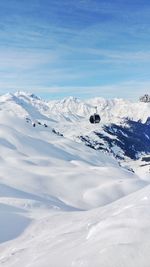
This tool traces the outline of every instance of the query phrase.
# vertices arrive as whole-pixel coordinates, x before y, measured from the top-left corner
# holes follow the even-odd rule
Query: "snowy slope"
[[[0,125],[1,129],[0,134],[1,160],[1,182],[7,186],[11,186],[16,188],[22,192],[30,194],[36,199],[43,199],[44,203],[52,204],[50,200],[55,198],[55,202],[59,205],[68,206],[81,209],[88,209],[106,204],[127,194],[140,188],[143,183],[140,179],[131,173],[120,168],[117,162],[110,157],[102,153],[94,151],[82,145],[58,136],[53,133],[50,127],[46,128],[41,125],[34,128],[24,120],[15,117],[1,112],[0,115]],[[114,189],[117,188],[117,195]],[[110,174],[110,170],[114,175]],[[106,190],[103,192],[103,187]]]
[[[9,94],[0,97],[0,219],[0,266],[9,267],[69,267],[73,266],[96,267],[102,266],[107,267],[127,266],[140,267],[149,267],[150,228],[149,224],[150,218],[149,206],[150,198],[150,174],[141,172],[139,176],[119,166],[118,161],[110,155],[99,150],[94,150],[81,143],[75,142],[80,134],[89,134],[92,138],[93,130],[102,131],[103,124],[91,126],[87,119],[92,109],[91,104],[71,98],[67,100],[47,102],[27,93],[20,92],[13,95]],[[145,121],[149,110],[149,106],[143,106],[144,114],[139,117]],[[113,115],[113,108],[109,107],[108,118],[112,113],[112,118],[116,116],[116,121],[119,116]],[[63,137],[58,133],[64,133]]]
[[[137,171],[138,167],[144,165],[140,163],[143,156],[148,155],[149,139],[147,143],[146,137],[150,135],[145,133],[143,136],[142,124],[144,125],[150,113],[150,103],[139,102],[135,103],[119,99],[108,100],[101,98],[96,98],[84,101],[73,97],[60,100],[46,101],[32,94],[23,92],[17,92],[14,94],[7,94],[0,97],[0,109],[11,113],[18,117],[25,118],[29,122],[50,125],[54,128],[54,132],[58,133],[74,141],[80,142],[82,141],[88,145],[96,149],[101,149],[117,158],[119,162],[123,165],[123,163],[119,161],[119,158],[128,162],[128,168],[135,166],[134,171]],[[89,116],[94,113],[95,109],[96,105],[101,118],[101,123],[97,125],[91,125],[89,122]],[[128,132],[133,132],[132,139],[129,133],[127,135],[127,129],[130,121],[139,124],[135,132],[141,131],[138,135],[134,136],[134,131],[132,125]],[[129,143],[136,140],[136,146],[133,150],[131,145],[129,149]],[[141,160],[137,164],[133,164],[132,160],[136,160],[134,159]],[[145,139],[142,143],[137,140],[140,140],[145,136]],[[149,172],[149,162],[147,165],[146,172]],[[145,150],[139,150],[140,144]],[[134,157],[129,155],[135,154]],[[125,141],[125,136],[127,137]]]
[[[150,218],[150,213],[149,209],[150,201],[149,197],[150,189],[148,185],[146,188],[137,192],[110,205],[87,212],[49,213],[34,213],[34,219],[22,235],[16,239],[1,245],[2,252],[0,261],[2,266],[17,266],[47,267],[51,266],[58,267],[83,266],[89,267],[93,266],[96,267],[100,266],[109,267],[129,266],[138,267],[148,267],[150,259],[149,249],[150,243],[150,228],[149,224]]]

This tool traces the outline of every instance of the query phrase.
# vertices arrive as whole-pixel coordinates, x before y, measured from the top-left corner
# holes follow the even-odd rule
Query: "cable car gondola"
[[[99,123],[101,119],[98,113],[97,112],[97,107],[95,107],[96,111],[93,115],[91,115],[89,119],[90,123],[95,124],[95,123]]]

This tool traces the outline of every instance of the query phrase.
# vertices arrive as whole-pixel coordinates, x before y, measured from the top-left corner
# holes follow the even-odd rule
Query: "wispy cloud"
[[[101,86],[102,85],[98,86],[78,87],[62,87],[54,86],[56,87],[38,89],[38,93],[46,98],[53,98],[51,97],[57,98],[61,98],[70,95],[80,98],[87,99],[85,98],[99,97],[103,96],[104,98],[111,99],[115,97],[116,98],[124,98],[132,100],[138,100],[140,96],[141,96],[146,93],[150,95],[150,81],[138,81],[140,82],[134,81],[129,81],[127,82],[109,85]],[[128,94],[125,93],[128,91]]]
[[[0,92],[13,88],[19,89],[31,88],[40,92],[46,88],[47,93],[55,90],[56,94],[71,94],[76,90],[84,95],[92,94],[99,94],[106,95],[106,92],[122,95],[131,95],[130,88],[128,81],[134,80],[133,86],[136,86],[137,94],[140,82],[144,87],[143,81],[149,81],[150,55],[149,45],[150,41],[150,25],[149,18],[150,8],[148,1],[144,0],[141,6],[138,1],[131,3],[129,1],[83,0],[72,1],[68,0],[59,1],[49,0],[30,1],[6,0],[0,2]],[[125,92],[117,87],[117,84],[124,84]]]
[[[42,66],[46,64],[51,64],[58,60],[58,56],[54,51],[52,52],[50,51],[46,52],[44,51],[28,50],[10,49],[1,49],[0,52],[0,69],[10,69],[12,68],[18,70],[28,70]]]
[[[150,95],[150,81],[131,81],[109,85],[101,86],[103,85],[95,86],[89,86],[83,87],[85,86],[77,87],[72,86],[67,87],[63,86],[57,86],[57,85],[52,87],[46,86],[47,87],[35,86],[37,87],[31,86],[30,88],[25,86],[23,87],[15,87],[15,84],[12,84],[12,88],[8,83],[2,84],[4,83],[0,81],[0,87],[5,87],[5,90],[0,91],[1,94],[8,92],[14,92],[18,90],[23,90],[27,91],[31,93],[34,93],[46,99],[50,99],[54,98],[54,99],[67,97],[68,96],[74,96],[79,98],[84,99],[95,97],[102,97],[109,99],[118,98],[122,98],[129,99],[134,101],[138,101],[139,97],[146,93]],[[128,94],[126,94],[126,91],[128,91]]]

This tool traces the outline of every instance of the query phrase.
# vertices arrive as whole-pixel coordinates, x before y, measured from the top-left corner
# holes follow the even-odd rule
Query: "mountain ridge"
[[[74,97],[70,97],[59,100],[46,101],[30,93],[22,92],[15,92],[17,93],[0,96],[0,109],[11,113],[15,113],[15,115],[25,119],[33,125],[39,124],[51,127],[56,134],[61,135],[74,141],[80,142],[81,141],[92,148],[101,150],[112,155],[117,159],[119,163],[124,164],[125,161],[132,160],[140,160],[139,165],[143,165],[141,161],[143,156],[148,156],[149,150],[146,148],[149,147],[149,127],[146,123],[148,121],[150,112],[150,103],[139,102],[135,103],[121,99],[107,100],[99,97],[88,100],[81,100]],[[97,106],[98,112],[101,116],[101,120],[100,124],[91,125],[89,121],[89,116],[95,112],[95,106]],[[132,147],[127,145],[132,141],[129,141],[129,135],[132,130],[133,132],[134,144],[136,139],[136,152],[132,151]],[[143,141],[143,152],[139,147],[140,140]],[[136,138],[139,130],[140,139]],[[132,126],[137,124],[137,130]],[[127,167],[131,168],[132,162]],[[132,167],[136,172],[136,167]],[[149,167],[147,163],[147,172]],[[130,149],[133,153],[129,152]],[[146,130],[146,133],[142,132]],[[126,146],[128,151],[126,151]],[[130,130],[128,130],[129,126]]]
[[[44,111],[47,116],[51,113],[56,116],[58,112],[62,119],[61,115],[64,114],[74,115],[75,118],[79,117],[82,118],[86,117],[95,112],[95,106],[97,106],[99,112],[104,122],[109,122],[113,119],[117,120],[128,117],[135,120],[141,119],[142,121],[146,121],[147,117],[149,117],[149,113],[150,103],[135,102],[131,102],[126,100],[116,98],[111,100],[107,100],[99,97],[91,99],[83,100],[73,97],[69,97],[59,100],[44,100],[35,95],[31,93],[21,92],[17,92],[13,94],[8,94],[0,96],[0,102],[11,101],[15,101],[19,104],[23,100],[29,103],[40,111],[44,113]]]

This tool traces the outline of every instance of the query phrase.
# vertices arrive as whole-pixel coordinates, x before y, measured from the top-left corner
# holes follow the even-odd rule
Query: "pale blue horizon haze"
[[[124,1],[114,0],[78,0],[74,1],[70,0],[60,0],[56,1],[52,0],[6,0],[0,2],[0,95],[9,92],[14,92],[18,90],[31,92],[45,98],[59,98],[69,96],[73,96],[81,98],[97,97],[98,96],[109,98],[118,97],[132,99],[137,99],[145,93],[150,93],[150,2],[147,0],[128,0]]]

